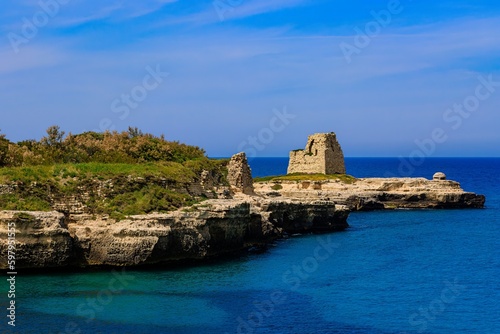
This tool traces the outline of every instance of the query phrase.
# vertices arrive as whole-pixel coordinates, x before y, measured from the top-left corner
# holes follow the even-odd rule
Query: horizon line
[[[437,156],[435,157],[425,157],[425,159],[441,159],[445,158],[450,159],[492,159],[490,158],[496,159],[500,159],[500,156]],[[366,158],[395,159],[412,159],[411,157],[397,156],[346,156],[343,158],[359,158],[361,159]],[[248,160],[257,159],[263,159],[270,158],[268,159],[277,158],[289,158],[289,156],[260,156],[256,157],[247,157]],[[227,159],[233,156],[207,156],[208,158],[213,159]]]

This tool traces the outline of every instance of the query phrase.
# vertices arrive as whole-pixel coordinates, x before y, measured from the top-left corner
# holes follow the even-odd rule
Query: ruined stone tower
[[[328,174],[344,174],[346,173],[342,149],[337,141],[335,133],[331,132],[332,133],[321,133],[310,135],[305,150],[295,150],[290,152],[290,157],[288,169],[288,174],[297,173],[306,173],[311,174],[315,173]]]

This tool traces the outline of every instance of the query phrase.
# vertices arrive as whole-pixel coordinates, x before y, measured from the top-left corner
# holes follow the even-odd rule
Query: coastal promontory
[[[19,166],[1,166],[0,174],[0,242],[1,268],[7,265],[9,227],[15,226],[17,268],[58,268],[153,265],[190,262],[234,254],[250,248],[263,248],[274,240],[296,233],[314,233],[344,230],[348,227],[347,218],[351,211],[408,208],[480,208],[484,206],[484,196],[463,191],[458,182],[447,180],[443,173],[436,173],[433,179],[417,178],[356,178],[346,174],[342,152],[334,134],[316,134],[310,137],[305,150],[292,150],[288,175],[253,179],[245,154],[240,152],[228,160],[212,160],[205,157],[201,149],[165,140],[130,129],[128,133],[86,134],[63,139],[50,133],[40,143],[32,141],[31,146],[8,143],[5,161],[21,161]],[[34,163],[32,159],[51,159],[50,164]],[[73,163],[64,162],[68,154],[74,158]],[[20,151],[24,152],[21,157],[15,153]]]

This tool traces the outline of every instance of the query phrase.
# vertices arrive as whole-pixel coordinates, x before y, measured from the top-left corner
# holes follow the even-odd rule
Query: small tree
[[[130,138],[132,138],[139,137],[144,135],[142,131],[137,127],[130,127],[129,125],[128,129],[128,133]]]
[[[53,125],[55,126],[51,126],[46,130],[47,134],[47,137],[43,137],[41,140],[42,144],[43,144],[50,147],[55,147],[60,146],[61,142],[62,143],[65,132],[60,130],[59,126]]]
[[[60,126],[50,126],[46,131],[48,136],[41,138],[40,142],[42,145],[42,154],[44,157],[46,163],[55,163],[62,162],[64,157],[63,139],[65,132],[60,130]]]

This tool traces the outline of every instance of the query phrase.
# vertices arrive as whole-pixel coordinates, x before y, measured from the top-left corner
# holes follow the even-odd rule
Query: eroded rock
[[[242,152],[232,156],[229,162],[228,167],[228,181],[231,187],[234,192],[239,192],[244,194],[251,195],[254,193],[253,182],[251,171],[245,154],[246,153]]]
[[[438,172],[433,175],[433,180],[437,181],[446,180],[446,176],[445,174],[441,172]]]
[[[333,180],[315,181],[322,186],[313,187],[312,182],[280,181],[278,190],[275,186],[275,182],[261,182],[254,185],[256,194],[266,196],[273,192],[275,198],[277,193],[283,198],[299,200],[328,200],[341,205],[345,205],[352,211],[367,211],[383,209],[410,208],[484,208],[485,196],[464,191],[458,182],[447,180],[441,180],[437,182],[423,178],[362,178],[350,183]]]
[[[0,253],[1,261],[0,268],[5,269],[7,265],[9,232],[15,229],[15,235],[10,235],[11,240],[14,240],[15,268],[31,268],[64,267],[72,264],[75,258],[75,251],[73,241],[65,224],[65,217],[62,213],[54,212],[38,212],[0,211]]]
[[[332,202],[278,201],[247,196],[239,199],[217,200],[208,200],[192,207],[179,210],[170,213],[133,216],[121,221],[115,221],[104,216],[98,217],[84,215],[65,216],[58,212],[40,213],[26,213],[22,216],[32,215],[32,219],[22,221],[15,217],[20,213],[5,211],[0,213],[0,251],[1,257],[0,268],[5,269],[7,256],[7,227],[9,222],[15,221],[18,259],[17,268],[36,268],[76,266],[133,266],[191,260],[199,260],[238,252],[253,246],[263,246],[287,233],[342,230],[347,227],[348,210],[343,207],[336,207]]]

